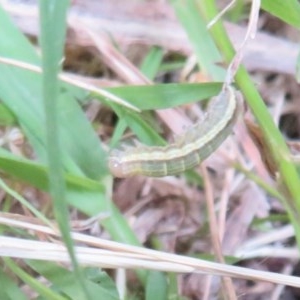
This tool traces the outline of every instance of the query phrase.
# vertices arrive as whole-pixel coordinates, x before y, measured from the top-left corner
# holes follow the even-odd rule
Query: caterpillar
[[[176,137],[174,142],[164,147],[149,147],[144,145],[140,145],[136,147],[126,147],[123,149],[113,149],[110,153],[108,159],[108,164],[111,174],[116,177],[123,178],[138,175],[142,175],[152,177],[160,177],[179,174],[198,165],[218,148],[231,132],[234,125],[239,114],[240,106],[236,98],[236,94],[233,87],[225,84],[219,95],[212,100],[202,121],[195,124],[185,133]]]

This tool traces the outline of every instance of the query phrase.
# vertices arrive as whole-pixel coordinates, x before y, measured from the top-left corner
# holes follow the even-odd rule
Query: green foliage
[[[262,8],[275,16],[279,18],[286,23],[291,25],[299,29],[300,29],[300,5],[299,1],[295,0],[288,0],[284,1],[278,0],[262,0],[261,5]]]
[[[146,295],[145,299],[148,300],[163,300],[167,298],[167,284],[166,277],[163,273],[155,271],[150,271],[147,279],[146,290]]]
[[[185,83],[177,84],[179,83],[161,84],[138,86],[128,86],[116,87],[108,89],[112,93],[122,97],[141,110],[151,110],[171,108],[177,106],[191,103],[209,98],[218,94],[222,85],[220,82],[214,82],[210,83],[195,83],[189,84]]]
[[[294,164],[290,159],[290,154],[284,139],[281,133],[275,124],[264,103],[249,75],[243,66],[241,66],[235,77],[236,82],[239,88],[242,92],[259,125],[272,156],[277,165],[281,180],[280,184],[285,195],[282,199],[283,204],[288,212],[290,219],[294,226],[299,250],[300,248],[300,226],[298,221],[300,213],[300,189],[299,191],[300,180]],[[231,61],[234,55],[233,47],[225,30],[222,24],[219,22],[211,28],[212,36],[222,52],[227,64]],[[215,2],[208,0],[198,1],[207,20],[211,20],[217,13]]]
[[[142,65],[140,66],[140,70],[148,79],[152,80],[157,75],[158,71],[163,59],[163,49],[162,49],[158,47],[152,47],[144,59]]]
[[[18,286],[17,283],[12,280],[4,271],[5,270],[0,269],[0,299],[15,300],[26,300],[27,298],[26,296],[21,290]]]
[[[52,284],[51,289],[57,292],[62,295],[68,299],[77,299],[75,300],[85,299],[84,295],[82,291],[76,282],[76,278],[74,273],[64,268],[60,267],[53,263],[37,261],[28,261],[28,265],[32,268],[37,272],[46,278]],[[118,293],[116,287],[106,273],[99,271],[91,278],[87,278],[88,272],[88,268],[85,272],[85,277],[84,284],[89,291],[91,299],[100,299],[115,300],[119,299]]]

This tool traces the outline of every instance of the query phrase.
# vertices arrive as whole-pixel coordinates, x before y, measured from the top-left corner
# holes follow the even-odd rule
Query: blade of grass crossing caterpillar
[[[240,106],[237,100],[234,88],[225,84],[220,94],[212,100],[202,121],[197,123],[181,136],[177,137],[174,143],[163,147],[148,147],[143,145],[136,147],[131,147],[123,150],[119,149],[115,149],[111,151],[108,162],[110,171],[114,177],[128,177],[136,175],[142,175],[152,177],[160,177],[179,174],[198,165],[218,148],[231,132],[240,111]]]

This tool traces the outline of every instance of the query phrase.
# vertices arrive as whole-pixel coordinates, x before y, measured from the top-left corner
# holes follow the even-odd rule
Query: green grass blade
[[[12,113],[5,105],[1,104],[0,105],[0,126],[8,126],[15,125],[17,121],[16,119]]]
[[[62,145],[62,160],[65,170],[80,175],[84,174],[91,178],[98,179],[106,175],[107,171],[105,161],[106,154],[102,147],[100,142],[91,125],[86,118],[75,99],[80,99],[87,93],[79,89],[62,83],[59,104],[59,117],[62,137],[61,141]],[[46,153],[45,128],[40,125],[45,123],[45,118],[42,104],[41,83],[41,75],[25,70],[16,67],[0,64],[0,97],[4,104],[12,113],[22,129],[36,153],[39,160],[45,162],[46,160]],[[0,56],[22,61],[36,65],[40,64],[38,55],[32,46],[12,23],[5,12],[0,6],[0,38],[4,41],[0,45]],[[84,153],[89,153],[89,155],[81,155]]]
[[[152,47],[144,59],[140,68],[140,70],[148,79],[153,80],[155,77],[158,71],[163,59],[163,55],[164,53],[163,49],[162,49],[158,47]]]
[[[166,276],[162,272],[152,271],[150,271],[147,280],[146,291],[146,295],[145,299],[148,300],[162,300],[167,299],[167,283]]]
[[[65,175],[66,181],[66,199],[68,203],[82,212],[90,216],[95,216],[102,212],[110,217],[100,221],[102,226],[108,231],[113,239],[130,244],[139,245],[139,242],[123,216],[111,201],[111,194],[112,184],[107,172],[106,163],[106,153],[103,149],[99,140],[90,123],[74,98],[79,99],[86,93],[62,83],[59,95],[59,113],[58,120],[61,136],[61,159],[64,169],[69,174]],[[4,104],[13,114],[34,151],[40,163],[33,163],[12,155],[0,148],[0,161],[1,169],[7,173],[45,191],[49,191],[47,176],[48,169],[44,165],[47,160],[46,153],[47,149],[44,130],[45,118],[41,90],[42,78],[41,74],[37,74],[29,71],[6,65],[0,63],[0,97]],[[0,39],[4,42],[0,43],[0,55],[6,57],[36,65],[40,65],[40,59],[34,48],[24,36],[11,21],[0,5]],[[144,277],[147,272],[143,271],[139,273]]]
[[[9,278],[7,274],[4,273],[2,269],[0,269],[0,299],[15,300],[26,300],[28,299],[25,294],[21,291],[17,284],[10,278]]]
[[[212,78],[215,80],[223,80],[225,75],[224,70],[216,65],[221,62],[221,57],[218,50],[213,41],[213,40],[207,30],[206,25],[203,18],[199,12],[199,7],[195,1],[191,0],[173,0],[172,4],[175,10],[177,16],[180,22],[184,28],[188,36],[193,48],[195,54],[197,58],[198,64],[201,70],[208,78]]]
[[[60,229],[62,237],[69,253],[77,280],[83,291],[87,299],[91,299],[89,293],[84,284],[83,276],[81,272],[75,255],[74,246],[70,233],[68,206],[66,201],[65,182],[63,174],[63,166],[61,156],[61,145],[60,141],[61,137],[59,127],[58,112],[59,86],[58,73],[60,72],[66,31],[66,17],[69,1],[64,0],[42,1],[40,3],[40,40],[42,55],[43,80],[42,91],[43,96],[46,126],[46,141],[49,172],[50,193],[54,204],[54,213]]]
[[[282,135],[276,126],[265,105],[261,97],[257,91],[250,77],[244,67],[241,66],[235,78],[238,85],[261,128],[264,138],[268,145],[272,155],[277,164],[281,179],[284,186],[284,191],[286,195],[284,205],[288,212],[291,221],[295,229],[298,246],[300,249],[300,226],[299,222],[300,216],[300,181],[295,167],[290,158],[290,153],[288,148]],[[233,47],[225,30],[220,21],[212,27],[211,31],[216,43],[220,48],[227,63],[229,63],[232,59],[234,54]],[[214,1],[208,0],[198,1],[199,2],[208,21],[216,16],[218,12]]]
[[[111,195],[105,191],[112,191],[112,179],[110,176],[103,182],[95,181],[85,177],[80,177],[70,174],[65,174],[66,188],[66,199],[68,203],[82,212],[88,215],[96,215],[103,212],[106,215],[100,221],[102,226],[108,231],[113,239],[118,241],[135,245],[140,245],[136,237],[130,228],[127,222],[111,200]],[[22,181],[30,184],[44,191],[49,191],[48,174],[46,167],[37,163],[16,156],[0,148],[0,169],[6,173]],[[146,275],[146,272],[140,272],[143,279]]]
[[[44,277],[52,283],[54,289],[59,291],[68,297],[68,299],[76,300],[80,299],[84,299],[84,295],[76,282],[76,278],[74,275],[74,273],[53,263],[49,262],[41,261],[34,261],[30,260],[32,261],[27,261],[27,264],[42,276]],[[84,282],[89,291],[92,298],[93,299],[118,300],[119,298],[117,290],[115,286],[111,284],[111,281],[109,277],[106,273],[102,272],[99,274],[100,270],[98,270],[99,282],[94,282],[89,279],[85,279]]]
[[[183,104],[187,104],[209,98],[219,93],[221,87],[221,83],[206,83],[202,84],[163,84],[140,86],[130,86],[114,88],[110,89],[111,92],[123,98],[127,99],[128,102],[132,103],[141,110],[160,109],[174,107]],[[136,113],[116,104],[110,104],[112,108],[117,114],[122,122],[125,122],[135,134],[139,140],[148,145],[165,145],[165,142],[158,133],[159,129],[156,122],[151,115],[145,115]],[[114,137],[113,144],[114,146],[117,142],[116,137]],[[123,124],[122,132],[125,129]],[[117,137],[120,137],[119,132]]]
[[[17,264],[13,262],[14,261],[8,258],[3,258],[4,261],[7,267],[13,271],[21,280],[27,284],[34,290],[37,292],[46,299],[53,300],[66,300],[66,298],[60,295],[53,291],[49,288],[44,285],[17,266]]]
[[[202,84],[163,84],[140,86],[130,86],[113,88],[109,91],[123,98],[127,99],[128,102],[133,103],[137,107],[142,110],[167,108],[168,107],[174,107],[181,104],[187,104],[196,101],[203,100],[215,95],[220,91],[221,83],[206,83]],[[122,128],[120,128],[122,132],[126,129],[125,124],[133,131],[140,141],[148,145],[165,145],[166,143],[162,137],[158,134],[159,130],[157,123],[150,114],[140,114],[127,109],[121,106],[110,103],[111,107],[122,121]],[[118,141],[116,138],[117,135],[120,139],[121,134],[116,132],[116,136],[113,137],[113,145],[116,145]]]
[[[139,86],[128,86],[116,87],[108,89],[111,93],[123,98],[141,110],[150,110],[171,108],[180,105],[188,104],[209,98],[218,94],[222,86],[221,82],[214,82],[212,83],[200,83],[190,84],[184,83],[180,84],[176,83]],[[95,95],[96,99],[101,99]],[[120,108],[124,110],[124,106]]]
[[[8,187],[8,186],[0,177],[0,185],[1,189],[18,201],[21,205],[25,207],[30,211],[38,218],[47,225],[51,228],[52,226],[51,222],[49,222],[47,218],[40,212],[29,202],[19,194],[15,191]]]
[[[261,5],[262,8],[277,17],[284,21],[284,22],[293,26],[299,29],[300,27],[300,5],[299,1],[295,0],[288,0],[284,1],[280,0],[262,0]]]

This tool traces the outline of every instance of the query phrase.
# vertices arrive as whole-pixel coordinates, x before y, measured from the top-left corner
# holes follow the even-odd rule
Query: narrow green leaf
[[[212,82],[214,83],[179,84],[175,83],[167,84],[160,84],[140,86],[132,86],[116,87],[108,89],[111,93],[113,93],[123,98],[141,110],[150,110],[170,108],[206,99],[216,95],[219,93],[222,85],[220,82]]]
[[[136,237],[130,228],[127,222],[111,200],[111,195],[107,194],[106,190],[110,191],[112,188],[112,179],[109,175],[105,182],[98,182],[85,177],[80,177],[69,174],[65,174],[66,185],[67,187],[66,196],[68,203],[82,212],[88,215],[94,216],[104,212],[105,216],[101,219],[101,223],[110,233],[113,239],[118,241],[135,245],[140,245]],[[44,166],[16,156],[1,148],[0,149],[0,169],[10,175],[45,191],[49,191],[48,175],[47,168]]]
[[[102,212],[109,216],[100,222],[115,240],[131,244],[140,245],[137,239],[122,215],[111,200],[112,179],[107,175],[106,160],[106,153],[103,149],[97,136],[77,102],[72,97],[79,99],[85,94],[80,90],[61,83],[59,91],[59,114],[58,118],[61,137],[61,157],[64,171],[69,174],[64,174],[66,182],[66,198],[69,204],[88,215],[95,216]],[[12,155],[7,155],[7,152],[1,149],[0,168],[7,173],[45,191],[49,191],[47,176],[48,169],[44,166],[47,160],[46,153],[47,149],[45,137],[45,116],[43,108],[41,87],[42,81],[41,75],[29,71],[6,65],[0,64],[0,97],[3,102],[12,112],[34,150],[38,161],[44,164],[36,164]],[[40,65],[40,59],[34,48],[10,20],[6,13],[0,5],[0,37],[2,41],[0,45],[0,55],[6,57],[30,63],[36,65]],[[146,272],[142,270],[141,275],[145,276]]]
[[[4,104],[0,104],[0,126],[10,126],[16,124],[17,121],[13,114]]]
[[[168,291],[168,299],[172,299],[177,300],[184,299],[184,298],[179,296],[178,278],[178,274],[174,273],[168,273],[168,284],[169,282]]]
[[[141,114],[138,114],[134,112],[132,112],[120,106],[113,105],[113,108],[116,112],[119,117],[119,119],[125,121],[126,123],[139,138],[140,140],[146,144],[151,145],[159,145],[159,144],[163,145],[164,141],[158,133],[157,134],[156,126],[151,126],[151,122],[148,122],[143,119]]]
[[[28,299],[25,294],[21,291],[17,284],[10,278],[9,278],[7,274],[6,275],[2,269],[0,269],[0,299],[15,300],[26,300]]]
[[[123,119],[119,119],[117,124],[115,125],[114,132],[109,144],[110,148],[115,148],[117,145],[119,141],[122,137],[127,127],[127,124],[125,120]]]
[[[255,117],[262,131],[264,138],[268,145],[270,152],[277,164],[278,170],[280,174],[281,182],[279,182],[282,190],[284,191],[285,197],[283,204],[288,212],[291,221],[295,229],[295,232],[299,249],[300,249],[300,226],[299,222],[300,214],[300,192],[299,188],[300,184],[300,180],[295,167],[290,158],[290,152],[281,133],[276,126],[255,86],[245,68],[241,66],[235,77],[236,81]],[[218,22],[212,27],[211,32],[216,42],[222,51],[227,63],[230,63],[234,55],[233,47],[225,30],[221,22]],[[216,6],[215,1],[207,0],[197,1],[202,7],[204,13],[207,19],[210,20],[216,16],[218,12]]]
[[[4,261],[7,267],[13,271],[20,279],[28,285],[40,295],[44,297],[45,299],[54,300],[66,300],[66,298],[54,292],[49,288],[41,283],[40,282],[40,281],[31,276],[20,268],[12,259],[7,258],[3,258]]]
[[[157,47],[152,47],[144,59],[140,68],[141,71],[148,79],[153,80],[155,77],[158,71],[163,59],[163,51],[161,48]]]
[[[126,99],[142,110],[153,108],[157,109],[171,107],[181,104],[186,104],[194,101],[206,99],[217,94],[220,91],[221,85],[220,83],[205,83],[203,84],[164,84],[140,86],[130,86],[114,88],[110,89],[110,92],[114,93]],[[158,133],[159,129],[152,117],[145,119],[142,114],[130,111],[123,107],[112,104],[110,105],[120,118],[118,119],[126,123],[135,134],[139,140],[147,145],[165,145],[166,143]],[[117,143],[115,136],[113,146]]]
[[[300,29],[300,5],[299,1],[295,0],[287,0],[283,1],[281,0],[262,0],[261,5],[262,8],[287,23],[295,27]]]
[[[71,237],[70,231],[68,207],[66,200],[66,187],[63,173],[61,138],[61,133],[59,125],[58,103],[59,89],[59,84],[58,75],[60,71],[60,63],[62,59],[66,30],[66,15],[69,3],[67,0],[58,0],[46,1],[40,0],[40,41],[42,53],[42,67],[43,71],[42,78],[42,91],[44,106],[46,130],[46,148],[49,170],[49,176],[50,192],[53,201],[55,217],[59,226],[60,231],[65,244],[68,250],[75,273],[75,279],[82,291],[84,296],[82,299],[92,299],[84,283],[84,278],[77,261],[74,249],[74,243]]]
[[[206,27],[206,24],[200,12],[199,7],[195,1],[191,0],[172,0],[171,2],[175,10],[177,16],[179,20],[186,32],[192,45],[195,54],[197,58],[198,64],[201,70],[208,78],[212,78],[215,80],[223,80],[225,75],[225,71],[216,64],[222,62],[222,59],[217,48]]]
[[[150,271],[148,276],[147,278],[146,291],[146,295],[145,299],[148,300],[163,300],[167,299],[167,283],[165,274],[161,272],[154,271]]]
[[[60,123],[62,151],[61,155],[63,164],[65,170],[80,175],[85,174],[91,178],[98,179],[106,175],[107,171],[105,163],[105,153],[98,138],[75,99],[79,99],[86,93],[79,89],[65,84],[60,85],[59,102],[59,117]],[[42,78],[41,74],[37,74],[29,71],[6,65],[0,63],[0,97],[4,104],[12,113],[22,128],[34,149],[40,161],[46,162],[46,151],[45,130],[44,126],[45,122],[45,116],[42,104],[41,82]],[[31,44],[30,44],[9,19],[5,11],[0,7],[0,37],[3,41],[0,45],[0,55],[6,57],[30,63],[36,65],[40,64],[38,56]],[[90,155],[81,155],[88,153],[91,151]]]
[[[74,273],[53,263],[41,261],[27,261],[27,264],[42,276],[49,280],[53,284],[52,288],[71,299],[75,300],[84,299],[84,295],[82,291],[76,282],[77,281]],[[106,273],[102,272],[100,279],[102,280],[97,283],[90,280],[85,279],[84,284],[89,291],[92,298],[93,299],[118,300],[119,298],[118,293],[116,287],[112,285]]]

